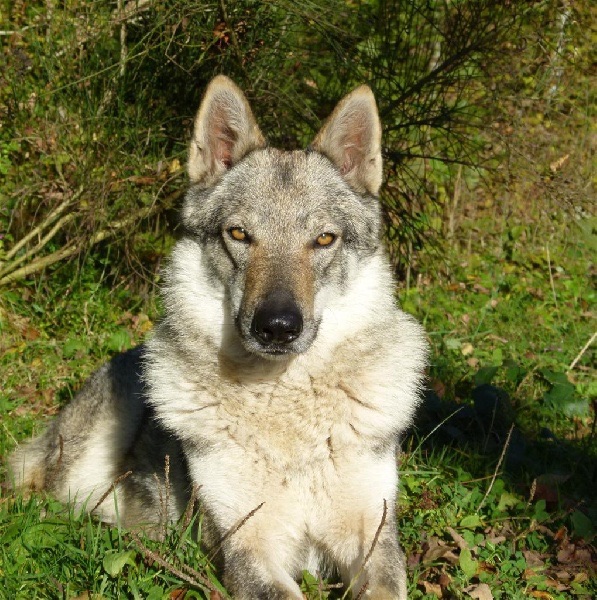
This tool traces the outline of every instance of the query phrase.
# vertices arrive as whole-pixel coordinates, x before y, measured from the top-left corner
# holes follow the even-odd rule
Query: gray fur
[[[188,166],[191,183],[181,214],[186,233],[176,245],[165,271],[163,319],[146,345],[115,358],[99,370],[42,436],[18,449],[10,461],[16,486],[44,490],[91,510],[107,521],[160,529],[164,519],[175,519],[184,509],[192,486],[197,486],[208,535],[203,541],[217,555],[226,585],[235,598],[302,599],[297,582],[303,569],[318,570],[330,565],[357,596],[374,599],[406,599],[406,564],[397,540],[395,519],[398,437],[409,425],[418,402],[428,348],[420,325],[396,307],[389,265],[380,243],[380,208],[376,197],[381,181],[380,124],[371,90],[360,87],[341,102],[307,151],[286,152],[266,147],[244,95],[229,79],[219,76],[210,84],[196,119]],[[133,473],[116,485],[111,496],[99,502],[112,483],[129,469]],[[165,476],[166,454],[171,468]]]

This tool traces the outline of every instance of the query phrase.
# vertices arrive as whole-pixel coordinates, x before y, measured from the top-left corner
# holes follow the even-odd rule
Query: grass
[[[508,160],[486,174],[456,169],[458,178],[435,167],[415,221],[426,225],[414,238],[434,241],[411,251],[408,273],[396,292],[403,307],[423,321],[433,348],[428,390],[416,422],[403,444],[399,531],[409,561],[409,598],[556,599],[597,597],[595,536],[597,519],[595,496],[597,453],[595,422],[595,307],[594,124],[594,92],[583,68],[591,60],[585,22],[591,9],[578,2],[571,14],[543,2],[537,13],[544,23],[527,31],[524,54],[499,81],[504,101],[495,106],[492,133],[482,132],[495,147],[489,165],[508,150]],[[47,53],[41,23],[49,3],[13,3],[15,29],[32,22],[35,26],[5,46],[11,75],[0,78],[0,164],[0,222],[8,233],[0,233],[0,261],[14,242],[11,231],[25,232],[67,198],[77,198],[76,218],[42,250],[49,255],[74,239],[85,250],[0,290],[0,456],[4,458],[19,441],[41,431],[95,368],[115,353],[142,341],[160,312],[153,274],[172,243],[170,211],[165,210],[139,220],[139,227],[114,230],[118,243],[83,244],[107,223],[143,213],[184,185],[179,170],[184,157],[183,117],[142,76],[151,63],[140,62],[135,73],[144,102],[133,105],[118,93],[122,83],[115,75],[92,77],[107,59],[101,54],[67,67],[57,37]],[[25,499],[0,488],[0,598],[216,598],[225,594],[187,524],[175,527],[161,544],[106,526],[40,495]],[[302,584],[307,598],[341,598],[343,592],[307,573]],[[212,47],[196,49],[209,57],[201,73],[228,62],[216,40]],[[114,43],[111,5],[100,5],[96,26]],[[86,28],[63,35],[85,54]],[[210,39],[219,19],[214,11],[198,37]],[[552,27],[552,16],[567,15],[566,30]],[[276,54],[275,32],[269,31],[265,49]],[[155,107],[161,126],[154,126],[146,106]],[[38,76],[57,87],[40,90]],[[561,56],[554,51],[563,39],[567,44]],[[175,61],[160,76],[170,78]],[[184,89],[184,106],[194,94]]]
[[[581,351],[593,334],[593,322],[586,308],[594,304],[595,292],[586,276],[592,255],[574,226],[561,226],[562,237],[552,246],[554,277],[550,278],[547,260],[532,261],[542,248],[518,243],[511,263],[486,248],[480,256],[474,250],[465,257],[456,251],[458,262],[447,273],[422,273],[419,285],[403,293],[403,304],[423,318],[434,346],[431,389],[419,418],[403,477],[405,505],[410,507],[404,528],[415,526],[411,559],[415,564],[419,587],[412,597],[468,597],[461,592],[486,583],[494,598],[559,598],[595,596],[593,541],[597,516],[594,493],[596,446],[592,403],[595,397],[592,349]]]
[[[533,240],[520,234],[514,241],[506,228],[503,235],[466,244],[466,252],[455,242],[447,245],[441,262],[432,248],[419,254],[416,286],[399,288],[402,305],[425,323],[433,348],[430,388],[415,427],[404,444],[399,522],[400,537],[409,557],[411,598],[481,598],[489,590],[493,598],[592,598],[597,591],[593,572],[596,508],[593,497],[595,458],[593,348],[580,352],[592,334],[591,310],[596,294],[587,275],[592,259],[590,240],[563,212],[550,242],[549,257],[537,222]],[[3,415],[0,449],[4,457],[19,439],[39,431],[95,367],[112,354],[142,340],[159,311],[153,294],[143,299],[123,283],[106,276],[101,262],[90,258],[66,298],[49,293],[50,277],[44,284],[3,292],[1,322],[3,383],[0,400]],[[16,499],[4,489],[0,503],[0,572],[7,598],[129,597],[134,598],[208,598],[210,591],[201,578],[188,574],[183,565],[190,566],[221,590],[192,536],[175,530],[162,545],[105,526],[45,498]],[[341,597],[337,590],[306,574],[303,586],[308,598]]]

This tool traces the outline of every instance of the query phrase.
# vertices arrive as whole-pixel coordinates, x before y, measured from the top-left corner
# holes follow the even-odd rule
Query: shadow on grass
[[[459,401],[441,398],[431,389],[427,390],[415,423],[416,437],[421,440],[421,451],[425,454],[439,454],[448,448],[458,452],[461,466],[476,478],[487,478],[487,486],[496,472],[509,483],[513,491],[530,501],[544,500],[548,512],[560,515],[573,535],[590,539],[594,536],[597,519],[597,505],[595,493],[597,486],[597,452],[594,427],[590,434],[579,440],[562,439],[545,427],[537,427],[537,433],[529,432],[528,421],[514,405],[506,391],[495,385],[485,383],[476,386],[471,384],[458,390]]]

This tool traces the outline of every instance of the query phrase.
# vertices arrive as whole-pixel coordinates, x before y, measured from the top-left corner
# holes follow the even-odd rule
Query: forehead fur
[[[271,148],[252,152],[226,174],[216,188],[223,193],[231,192],[234,196],[244,196],[245,201],[254,200],[257,204],[270,203],[280,204],[291,203],[295,209],[297,204],[305,208],[332,207],[348,199],[358,199],[360,195],[353,191],[328,158],[316,152],[294,151],[283,151]]]
[[[212,188],[191,187],[186,197],[183,212],[183,222],[192,232],[201,236],[218,235],[231,217],[238,217],[242,221],[235,224],[247,227],[254,225],[296,230],[314,225],[326,226],[332,224],[336,225],[346,232],[346,240],[353,239],[358,245],[377,246],[380,223],[379,204],[376,198],[367,194],[360,194],[350,187],[335,165],[325,155],[312,151],[282,151],[271,147],[252,151],[224,174]]]

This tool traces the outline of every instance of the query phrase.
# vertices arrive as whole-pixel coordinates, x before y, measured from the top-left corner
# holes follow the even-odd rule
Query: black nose
[[[256,309],[251,326],[251,334],[263,344],[288,344],[298,338],[303,328],[303,320],[301,312],[295,301],[289,294],[282,292],[273,292]]]

